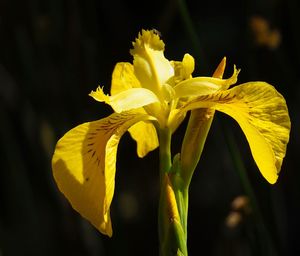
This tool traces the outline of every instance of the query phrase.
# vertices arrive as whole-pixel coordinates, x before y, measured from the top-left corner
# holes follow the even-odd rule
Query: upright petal
[[[189,109],[202,108],[212,108],[228,114],[236,120],[242,129],[249,143],[252,154],[257,165],[260,171],[267,181],[273,184],[277,180],[286,151],[286,147],[289,139],[290,125],[290,121],[287,108],[286,103],[282,95],[278,93],[274,87],[264,82],[250,82],[235,87],[229,90],[223,91],[209,95],[201,96],[191,101],[184,106],[181,111],[185,111]]]
[[[170,77],[174,75],[174,70],[170,62],[165,58],[164,53],[164,44],[162,40],[160,40],[159,35],[154,31],[142,30],[135,42],[133,42],[133,48],[130,52],[134,58],[133,62],[135,75],[141,83],[141,86],[153,91],[155,93],[159,95],[160,88]]]
[[[195,66],[195,61],[193,57],[189,54],[185,54],[182,61],[172,61],[170,62],[174,69],[174,76],[169,79],[167,83],[168,83],[173,86],[184,80],[191,78],[191,76],[194,70]]]
[[[113,71],[112,77],[111,88],[111,95],[114,95],[119,93],[125,90],[133,88],[137,88],[141,87],[140,83],[136,77],[134,73],[134,69],[132,64],[127,62],[121,62],[117,63]]]
[[[114,114],[101,120],[82,124],[67,132],[57,143],[52,162],[52,166],[54,177],[60,190],[70,202],[73,208],[92,223],[100,232],[112,237],[112,230],[109,211],[114,192],[116,164],[116,157],[118,144],[121,137],[128,128],[138,122],[149,119],[148,115],[126,112],[128,113]]]

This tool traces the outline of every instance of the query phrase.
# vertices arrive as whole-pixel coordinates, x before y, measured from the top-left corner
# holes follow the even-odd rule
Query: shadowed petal
[[[159,145],[158,139],[155,127],[154,126],[151,122],[147,122],[141,121],[130,127],[128,131],[129,131],[131,136],[137,143],[137,152],[138,156],[142,158],[142,157],[146,156],[149,152],[157,148]]]
[[[132,64],[127,62],[121,62],[117,63],[113,71],[112,77],[111,90],[111,95],[114,95],[119,93],[125,90],[133,88],[137,88],[141,87],[140,83],[136,77],[134,73],[134,69]]]
[[[53,174],[59,188],[69,201],[74,209],[87,219],[101,232],[112,237],[112,230],[109,210],[114,193],[117,149],[120,138],[127,131],[129,127],[140,121],[147,120],[151,117],[147,115],[130,112],[119,114],[113,114],[106,118],[96,121],[82,124],[67,132],[57,143],[52,162]]]

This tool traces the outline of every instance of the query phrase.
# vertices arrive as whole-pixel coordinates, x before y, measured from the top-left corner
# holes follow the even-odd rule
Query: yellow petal
[[[110,104],[110,96],[105,94],[103,91],[103,90],[100,86],[95,90],[97,91],[90,91],[92,92],[88,95],[92,97],[97,101],[102,102],[104,102],[107,104]]]
[[[114,114],[101,120],[82,124],[67,132],[58,142],[53,156],[52,163],[53,174],[59,188],[69,201],[74,209],[87,219],[101,232],[112,237],[112,230],[109,211],[114,192],[116,159],[117,149],[120,138],[129,127],[140,121],[149,119],[149,116],[130,112],[128,113]]]
[[[170,62],[174,69],[174,76],[169,79],[168,83],[173,86],[186,79],[187,79],[191,78],[191,74],[192,74],[194,70],[195,64],[194,58],[190,55],[189,54],[185,54],[182,61],[172,61]]]
[[[139,108],[159,101],[155,94],[151,91],[147,89],[143,88],[133,88],[125,90],[122,91],[114,95],[110,96],[104,94],[103,90],[99,87],[98,87],[96,91],[92,91],[89,95],[99,102],[104,102],[108,104],[113,108],[115,112],[119,113]]]
[[[111,91],[111,95],[114,95],[125,90],[133,88],[137,88],[141,87],[140,83],[136,77],[134,73],[134,69],[132,64],[127,62],[119,62],[121,63],[117,63],[114,69],[112,76]]]
[[[236,83],[239,70],[238,71],[234,65],[234,70],[233,74],[230,78],[226,79],[224,79],[213,77],[197,77],[185,80],[177,84],[174,88],[175,93],[177,98],[184,97],[193,97],[217,92],[219,90],[223,90]],[[223,63],[222,61],[221,64]]]
[[[171,110],[169,117],[169,126],[173,128],[172,131],[174,131],[183,120],[185,118],[186,112],[184,108],[180,108],[182,109],[177,109]],[[203,122],[202,118],[203,114],[204,113],[208,111],[201,109],[195,109],[191,111],[192,118],[189,119],[193,119],[193,125],[189,125],[191,128],[192,132],[188,132],[189,134],[193,133],[202,136],[201,133],[197,133],[197,127],[198,125],[196,119],[201,120],[201,122]],[[219,64],[213,74],[213,78],[217,78],[222,79],[224,71],[225,71],[226,63],[226,57],[224,57]],[[214,115],[214,113],[209,110],[210,114],[210,118],[212,119]],[[199,118],[195,117],[199,114]],[[186,140],[190,142],[190,139]],[[234,76],[235,75],[231,76],[234,77]],[[201,129],[200,126],[199,129]]]
[[[174,71],[172,66],[168,60],[164,56],[164,44],[162,40],[160,40],[159,35],[153,30],[150,31],[146,30],[142,30],[135,42],[133,42],[133,49],[129,52],[133,55],[134,59],[133,63],[134,67],[134,71],[136,76],[140,82],[142,87],[146,88],[150,90],[159,95],[161,85],[165,83],[170,77],[174,75]]]
[[[195,64],[194,58],[189,54],[185,54],[182,61],[182,68],[181,75],[183,79],[189,79],[194,70]]]
[[[205,78],[206,77],[195,77],[197,78],[193,78],[185,80],[181,82],[174,87],[175,95],[176,98],[180,98],[196,96],[204,95],[213,93],[217,91],[222,87],[216,83],[217,80],[213,78],[209,77]]]
[[[238,123],[242,129],[248,141],[254,159],[260,171],[266,180],[272,184],[276,182],[281,168],[282,162],[286,152],[286,147],[289,139],[290,125],[290,121],[287,108],[286,103],[282,95],[278,93],[274,87],[264,82],[250,82],[235,87],[229,90],[224,91],[209,95],[198,97],[185,105],[183,109],[207,108],[208,107],[218,110],[227,114],[234,118]]]
[[[130,127],[128,131],[129,131],[131,136],[137,143],[137,152],[138,156],[142,158],[146,155],[151,151],[157,148],[159,145],[158,139],[155,127],[152,123],[148,122],[141,121]]]

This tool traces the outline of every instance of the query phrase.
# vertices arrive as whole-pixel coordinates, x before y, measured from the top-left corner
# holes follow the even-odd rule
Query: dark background
[[[116,62],[133,60],[129,54],[131,43],[142,28],[159,30],[166,45],[166,55],[168,59],[180,60],[187,51],[196,58],[196,69],[193,75],[211,75],[224,55],[228,61],[226,76],[230,76],[234,63],[242,70],[239,76],[239,83],[258,80],[266,81],[274,85],[286,98],[292,122],[291,138],[278,182],[272,186],[263,179],[253,161],[246,140],[235,122],[221,114],[217,114],[210,132],[204,152],[191,184],[190,195],[188,247],[191,255],[299,255],[300,199],[298,162],[299,152],[300,48],[299,18],[300,4],[298,0],[212,1],[186,1],[189,16],[184,16],[183,1],[170,0],[164,1],[155,0],[142,2],[114,0],[108,1],[84,0],[0,0],[0,240],[0,256],[21,255],[87,255],[158,255],[157,225],[158,175],[158,152],[154,151],[144,159],[138,159],[135,152],[135,144],[127,134],[123,137],[119,146],[115,194],[112,206],[112,215],[114,234],[111,240],[99,233],[76,213],[58,190],[52,176],[51,159],[56,141],[68,130],[81,123],[99,119],[111,113],[109,106],[93,101],[87,94],[101,84],[108,93],[113,68]],[[274,34],[279,38],[274,45],[260,40],[260,35],[251,21],[257,16],[262,17],[268,27],[268,39]],[[247,184],[252,186],[257,202],[256,206],[246,202],[240,209],[232,204],[234,199],[249,192]],[[174,135],[174,154],[179,151],[184,127],[184,123]],[[243,161],[248,179],[243,181],[235,160],[240,156]]]

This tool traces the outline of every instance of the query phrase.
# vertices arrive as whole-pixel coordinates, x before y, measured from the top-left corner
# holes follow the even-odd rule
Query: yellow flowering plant
[[[112,236],[112,227],[110,215],[110,207],[114,193],[117,151],[118,144],[123,134],[128,131],[137,144],[137,155],[142,158],[149,152],[159,147],[160,165],[159,165],[161,193],[159,201],[159,235],[161,255],[187,255],[187,228],[188,190],[192,176],[200,157],[215,111],[221,111],[236,120],[247,138],[254,160],[263,177],[271,184],[275,183],[279,174],[289,138],[290,121],[285,100],[270,84],[263,82],[250,82],[230,87],[236,83],[239,71],[234,67],[232,76],[227,79],[222,79],[226,63],[226,57],[222,60],[212,77],[191,77],[194,70],[194,58],[186,53],[181,61],[170,61],[164,57],[164,43],[154,30],[142,30],[136,39],[130,52],[133,57],[133,63],[123,62],[117,63],[113,71],[110,95],[106,95],[100,86],[89,94],[97,101],[104,102],[112,107],[114,113],[103,119],[82,124],[67,132],[57,143],[52,161],[53,174],[59,189],[71,203],[72,207],[88,220],[103,234]],[[172,159],[170,150],[172,135],[184,119],[188,111],[192,111],[190,117],[182,145],[181,152]]]

